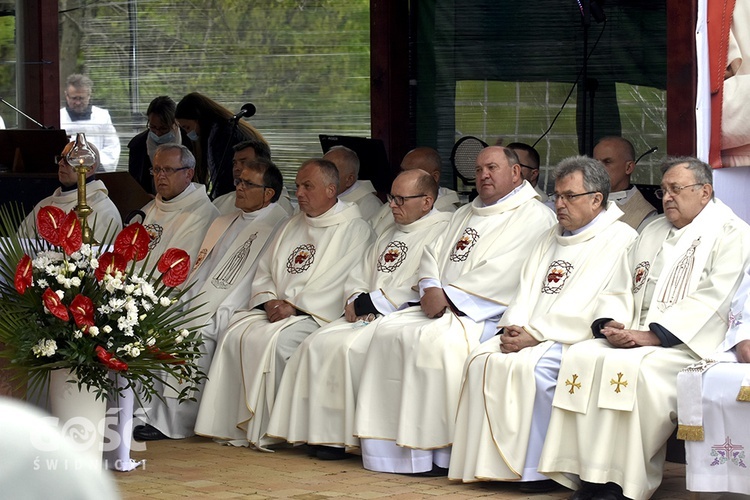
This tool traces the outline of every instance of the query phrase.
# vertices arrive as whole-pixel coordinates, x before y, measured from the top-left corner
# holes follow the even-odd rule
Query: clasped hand
[[[263,305],[267,315],[268,320],[272,323],[285,319],[295,314],[295,309],[293,306],[282,300],[273,299],[275,300],[270,300]]]
[[[601,332],[612,346],[620,348],[631,348],[643,346],[657,346],[661,344],[657,336],[649,330],[642,331],[642,330],[625,329],[624,324],[614,321],[609,321],[602,327]]]
[[[500,348],[501,352],[507,354],[521,351],[523,348],[532,347],[541,343],[528,333],[523,327],[515,325],[510,325],[503,328],[503,334],[500,335]]]

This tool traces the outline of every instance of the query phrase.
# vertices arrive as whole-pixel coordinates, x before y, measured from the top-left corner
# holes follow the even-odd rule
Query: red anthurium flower
[[[124,256],[129,261],[134,259],[138,261],[142,260],[148,255],[149,247],[150,237],[145,227],[139,223],[132,223],[123,229],[118,235],[115,240],[114,247],[116,252]]]
[[[58,295],[51,288],[47,288],[42,296],[44,306],[56,317],[64,321],[69,321],[69,316],[68,311],[65,305],[61,301]]]
[[[66,216],[65,212],[60,208],[53,206],[46,206],[41,208],[37,215],[37,229],[40,236],[53,245],[60,245],[61,242],[60,237],[59,230]]]
[[[94,305],[91,299],[79,293],[72,301],[69,308],[75,322],[78,327],[83,329],[84,333],[89,327],[94,325]]]
[[[63,221],[59,231],[60,243],[62,246],[65,253],[69,255],[79,250],[82,244],[82,230],[80,222],[75,212],[71,211],[67,215]]]
[[[107,351],[101,346],[97,346],[95,350],[96,355],[99,360],[103,364],[108,368],[115,371],[125,371],[128,369],[128,365],[126,363],[116,359],[113,354]]]
[[[32,282],[32,260],[28,255],[24,255],[17,265],[14,281],[15,288],[19,294],[23,295],[27,287],[31,286]]]
[[[95,275],[98,281],[101,281],[106,274],[115,274],[116,271],[124,272],[127,266],[127,259],[123,256],[117,253],[110,252],[106,252],[99,257],[99,265],[95,272]]]
[[[174,354],[166,353],[162,351],[156,347],[151,346],[147,349],[153,354],[156,359],[161,360],[167,362],[172,361],[177,364],[185,364],[184,360],[177,361],[177,357]]]
[[[160,259],[157,266],[158,271],[162,274],[162,281],[166,286],[173,287],[182,283],[186,280],[190,270],[190,256],[183,250],[175,248],[168,248]]]

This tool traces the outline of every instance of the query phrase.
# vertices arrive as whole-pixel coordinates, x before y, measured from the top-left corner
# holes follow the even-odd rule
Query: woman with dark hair
[[[152,177],[150,173],[156,149],[159,145],[169,143],[182,144],[192,150],[192,142],[188,138],[186,133],[181,130],[175,119],[176,102],[168,96],[159,96],[151,101],[147,110],[147,129],[132,138],[128,144],[129,152],[129,159],[128,170],[145,191],[153,195],[156,194]]]
[[[233,152],[232,148],[235,144],[252,139],[266,142],[258,130],[242,120],[233,120],[233,113],[211,99],[199,93],[195,92],[187,95],[177,104],[175,115],[179,125],[193,142],[197,163],[194,180],[207,185],[209,194],[212,199],[234,190],[232,167]]]

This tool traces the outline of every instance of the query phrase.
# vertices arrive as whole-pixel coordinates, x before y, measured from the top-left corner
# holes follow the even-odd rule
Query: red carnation
[[[15,288],[19,294],[24,295],[26,288],[32,285],[32,263],[31,259],[28,255],[24,255],[17,265],[14,281]]]
[[[118,271],[124,272],[127,266],[127,259],[123,256],[117,253],[111,252],[106,252],[99,257],[99,265],[95,272],[95,275],[98,281],[102,280],[104,276],[108,274],[113,275]]]
[[[53,206],[46,206],[41,208],[37,215],[37,229],[40,236],[53,245],[60,245],[61,242],[59,229],[62,225],[63,221],[66,217],[65,212],[60,208]]]
[[[190,256],[183,250],[175,248],[168,248],[160,259],[157,266],[158,271],[162,274],[162,281],[166,286],[173,287],[181,284],[186,280],[190,270]]]
[[[68,311],[65,305],[61,301],[57,293],[50,288],[47,288],[42,296],[44,306],[56,317],[64,321],[69,321],[69,316]]]
[[[84,333],[89,327],[94,325],[94,305],[91,299],[79,293],[72,301],[70,305],[70,311],[73,316],[75,322],[78,327],[83,329]]]
[[[65,253],[69,255],[79,250],[82,244],[82,231],[80,222],[75,212],[71,211],[67,215],[63,221],[59,231],[59,239]]]
[[[134,259],[138,261],[142,260],[147,256],[149,248],[150,237],[145,227],[139,223],[132,223],[123,229],[118,235],[115,240],[114,247],[116,252],[124,256],[129,261]]]

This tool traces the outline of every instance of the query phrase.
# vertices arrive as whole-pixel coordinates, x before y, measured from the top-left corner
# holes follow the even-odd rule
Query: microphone
[[[655,146],[649,149],[638,157],[635,161],[636,164],[645,156],[652,154],[657,151],[658,151],[658,146]]]
[[[240,111],[231,118],[230,121],[237,121],[243,117],[251,117],[255,115],[256,111],[256,107],[251,103],[246,103],[241,107]]]

